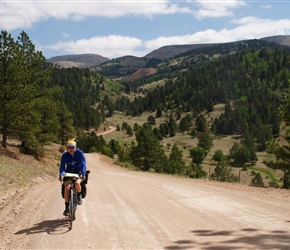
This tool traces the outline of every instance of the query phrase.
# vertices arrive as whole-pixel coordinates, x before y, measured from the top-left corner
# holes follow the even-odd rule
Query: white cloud
[[[236,29],[232,30],[237,34],[242,37],[252,37],[261,38],[266,36],[281,35],[289,35],[290,33],[290,19],[270,20],[272,19],[263,19],[255,17],[243,17],[245,18],[238,19],[234,19],[232,22],[239,25]]]
[[[68,34],[64,32],[63,34],[62,32],[62,37],[67,38],[69,38],[69,34]]]
[[[265,19],[261,19],[253,17],[246,17],[239,19],[235,19],[231,22],[239,26],[233,29],[224,29],[218,30],[208,29],[191,34],[179,36],[158,37],[158,38],[146,41],[137,38],[118,35],[111,35],[99,37],[93,37],[89,39],[83,39],[75,41],[64,42],[60,42],[54,45],[43,47],[41,49],[49,49],[66,52],[63,54],[72,53],[70,54],[93,53],[98,54],[110,58],[114,58],[129,55],[139,56],[141,57],[158,48],[168,45],[189,44],[218,43],[231,42],[248,39],[257,39],[269,36],[278,35],[290,35],[290,19],[273,20]]]
[[[236,0],[222,0],[224,1],[218,0],[210,0],[212,1],[204,0],[196,0],[196,3],[199,8],[199,9],[195,14],[198,19],[202,19],[208,17],[213,17],[215,18],[220,17],[233,16],[233,12],[230,10],[243,6],[247,5],[244,1]]]
[[[105,57],[113,58],[127,55],[144,56],[137,51],[142,45],[142,40],[136,38],[116,35],[107,35],[109,36],[97,37],[93,37],[89,39],[83,39],[75,41],[64,42],[60,42],[54,45],[46,46],[46,49],[51,49],[60,51],[64,51],[68,53],[75,54],[89,53],[98,54]]]
[[[161,47],[166,45],[181,44],[189,44],[212,43],[230,42],[248,39],[257,39],[269,36],[278,35],[290,35],[290,19],[273,20],[265,19],[261,19],[253,17],[245,17],[247,18],[237,19],[233,20],[233,23],[239,25],[239,26],[233,29],[222,29],[218,31],[217,30],[209,29],[191,34],[180,36],[160,37],[156,39],[150,40],[145,42],[144,45],[148,50],[153,50]]]
[[[264,9],[271,9],[272,7],[272,5],[270,4],[263,4],[260,6]]]
[[[63,0],[58,2],[52,1],[12,1],[0,2],[0,29],[4,29],[10,31],[19,28],[31,28],[34,23],[51,18],[62,19],[69,19],[77,21],[88,17],[95,16],[113,18],[129,15],[151,17],[158,14],[190,13],[192,13],[190,9],[186,7],[179,7],[176,3],[172,3],[168,0],[158,1],[141,1],[143,0],[135,1],[125,1],[121,0],[107,1],[67,1]]]

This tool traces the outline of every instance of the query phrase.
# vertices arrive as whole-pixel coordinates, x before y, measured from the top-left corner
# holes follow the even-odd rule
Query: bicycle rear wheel
[[[69,210],[69,214],[70,224],[70,230],[72,229],[72,225],[74,220],[75,220],[75,214],[74,199],[74,192],[72,187],[70,190]]]

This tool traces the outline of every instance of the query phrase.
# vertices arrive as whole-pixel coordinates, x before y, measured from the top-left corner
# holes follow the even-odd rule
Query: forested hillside
[[[247,40],[243,41],[219,44],[214,44],[210,46],[206,44],[198,46],[189,46],[194,49],[188,50],[173,57],[162,60],[162,59],[142,57],[142,58],[130,56],[123,57],[111,60],[103,63],[92,69],[103,75],[114,78],[119,78],[126,85],[126,79],[122,79],[142,68],[156,68],[157,72],[153,77],[156,79],[163,79],[166,75],[171,78],[175,77],[176,75],[193,67],[197,64],[213,59],[217,58],[222,55],[226,55],[244,50],[246,51],[255,50],[266,48],[274,49],[281,46],[281,45],[263,40],[253,39],[255,40]],[[152,81],[152,78],[149,79],[135,82],[132,86],[139,86],[147,82]],[[168,46],[168,50],[173,47],[175,46]]]
[[[214,138],[227,135],[236,135],[240,137],[239,143],[235,143],[229,150],[229,155],[225,155],[220,151],[215,152],[213,158],[218,164],[210,178],[227,181],[236,181],[236,177],[231,174],[230,166],[234,166],[246,168],[246,164],[253,164],[257,159],[257,152],[267,150],[277,157],[266,163],[270,167],[284,171],[284,187],[290,187],[289,167],[286,163],[290,156],[286,148],[275,143],[272,139],[281,136],[282,120],[287,127],[289,122],[289,100],[290,58],[290,51],[288,47],[261,40],[253,40],[210,46],[189,51],[167,61],[139,59],[139,66],[135,65],[130,69],[150,68],[152,73],[141,76],[142,80],[136,80],[127,84],[121,77],[116,81],[96,72],[96,69],[80,69],[76,67],[65,69],[48,64],[40,51],[36,51],[27,34],[23,31],[16,41],[6,32],[2,30],[0,46],[0,126],[2,137],[2,147],[7,147],[7,138],[20,140],[26,152],[40,152],[43,145],[53,142],[64,144],[67,139],[75,137],[80,147],[86,152],[100,152],[111,157],[117,157],[120,162],[127,162],[142,170],[182,175],[194,178],[202,178],[208,175],[202,168],[203,161],[211,149]],[[124,130],[129,137],[135,137],[130,145],[113,139],[108,142],[101,136],[97,136],[95,132],[108,118],[113,116],[115,112],[122,112],[125,117],[121,127],[117,126],[117,131]],[[188,150],[192,161],[188,165],[181,150],[176,144],[172,146],[168,154],[160,143],[163,139],[173,137],[180,132],[198,140],[197,147],[193,147]],[[120,69],[118,64],[112,64],[112,71],[106,63],[106,71],[128,76],[130,66],[129,61],[135,62],[133,57],[127,57],[123,62],[127,68]],[[126,122],[126,118],[140,115],[144,112],[151,113],[146,122],[132,127]],[[206,121],[204,114],[211,112],[216,104],[222,104],[226,108],[214,119]],[[148,83],[163,82],[149,88],[144,88]],[[154,119],[163,117],[163,122],[157,126]]]
[[[57,67],[53,67],[52,73],[51,86],[58,86],[62,88],[62,97],[73,117],[75,127],[82,129],[88,129],[92,128],[97,129],[104,120],[106,116],[112,115],[113,109],[112,101],[121,95],[122,85],[86,68],[87,69],[80,69],[75,67],[66,69]]]
[[[19,37],[15,40],[6,31],[2,31],[0,36],[0,129],[2,136],[1,141],[2,147],[7,148],[7,139],[16,139],[22,141],[22,147],[28,152],[40,153],[43,145],[53,142],[64,144],[67,139],[75,137],[78,132],[84,129],[97,129],[104,120],[105,116],[113,112],[107,93],[109,93],[111,99],[123,89],[121,85],[87,69],[71,68],[65,70],[47,63],[45,58],[40,51],[36,51],[34,46],[25,32],[22,32]]]
[[[146,170],[153,169],[158,172],[165,172],[178,174],[183,173],[195,178],[206,175],[200,168],[204,158],[210,149],[213,136],[222,135],[241,135],[241,144],[235,144],[230,150],[230,155],[226,158],[217,151],[216,160],[226,166],[230,163],[236,166],[241,166],[248,162],[253,162],[257,160],[256,152],[267,150],[267,143],[280,134],[281,120],[280,110],[286,103],[286,98],[289,94],[290,62],[290,53],[288,48],[264,48],[243,51],[200,63],[191,68],[187,73],[179,74],[175,71],[176,80],[168,80],[164,85],[147,92],[143,97],[138,97],[128,105],[128,101],[124,96],[116,102],[116,108],[134,116],[139,115],[146,111],[156,112],[155,116],[148,117],[148,122],[154,129],[142,126],[141,130],[134,128],[138,145],[130,147],[127,157],[133,164]],[[186,131],[194,137],[198,136],[199,146],[190,151],[193,161],[191,168],[185,167],[180,151],[177,147],[172,147],[172,154],[179,155],[177,161],[171,154],[167,160],[162,149],[155,140],[173,136],[180,131]],[[207,124],[200,112],[212,112],[214,104],[225,103],[224,114]],[[154,119],[163,113],[170,114],[166,122],[158,127],[154,126]],[[289,172],[288,168],[283,167],[283,171]],[[124,151],[118,158],[123,159]],[[286,176],[282,185],[286,186]],[[181,114],[188,114],[181,119]],[[231,175],[226,178],[234,180]],[[276,168],[281,169],[278,164]],[[212,178],[221,178],[216,176]]]
[[[135,99],[126,110],[129,114],[137,115],[147,110],[154,111],[160,108],[163,110],[168,109],[170,110],[175,109],[184,112],[191,112],[194,116],[205,110],[211,111],[214,104],[221,103],[227,103],[227,123],[233,119],[232,115],[237,117],[236,125],[222,127],[221,123],[226,117],[222,117],[219,121],[215,121],[215,128],[217,133],[226,134],[230,134],[236,132],[240,119],[236,112],[242,112],[243,108],[248,111],[243,115],[253,128],[259,121],[263,124],[267,124],[275,122],[280,123],[277,119],[277,109],[284,101],[285,96],[288,92],[289,85],[288,81],[289,75],[289,50],[285,49],[278,49],[272,50],[264,48],[260,50],[255,50],[251,52],[241,52],[220,58],[194,67],[187,75],[181,75],[178,79],[178,74],[176,70],[177,81],[167,81],[165,85],[148,92],[145,97]],[[277,124],[272,124],[273,130],[273,134],[277,134]],[[116,109],[120,108],[119,102],[123,103],[123,97],[117,102]],[[255,121],[253,125],[251,121]]]

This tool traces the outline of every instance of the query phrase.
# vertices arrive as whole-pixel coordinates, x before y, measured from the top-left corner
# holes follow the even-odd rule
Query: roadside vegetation
[[[163,62],[159,60],[150,60],[147,66],[155,67],[157,73],[133,82],[124,82],[125,71],[115,67],[113,73],[120,78],[119,82],[98,73],[96,69],[60,68],[47,63],[41,52],[37,51],[25,31],[15,40],[7,32],[1,31],[0,40],[0,126],[2,147],[7,150],[7,142],[10,138],[19,141],[17,147],[20,153],[32,156],[41,162],[46,156],[45,146],[55,144],[60,148],[68,138],[76,138],[79,147],[86,153],[98,152],[107,155],[123,166],[144,171],[176,175],[189,178],[199,178],[219,181],[238,182],[261,187],[265,186],[290,188],[289,143],[290,101],[289,96],[290,62],[290,52],[289,48],[262,41],[252,41],[213,46],[188,52],[178,57]],[[38,175],[38,167],[34,166],[18,173],[27,177]],[[108,129],[110,125],[117,128],[113,133],[97,136],[96,131]],[[2,167],[3,175],[8,176],[8,166],[4,156]],[[129,64],[125,66],[128,72],[134,71]],[[53,175],[54,171],[45,170],[46,174]],[[106,64],[106,72],[110,74],[109,64]],[[12,181],[7,176],[8,184]],[[22,166],[15,164],[18,169]]]

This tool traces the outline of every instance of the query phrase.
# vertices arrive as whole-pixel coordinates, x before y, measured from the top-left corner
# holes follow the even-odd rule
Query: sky
[[[26,32],[37,50],[41,51],[47,59],[56,56],[88,53],[100,55],[111,59],[128,55],[142,57],[151,52],[166,45],[217,43],[230,42],[248,39],[258,39],[269,36],[282,35],[290,35],[290,0],[259,1],[243,0],[138,0],[133,1],[127,0],[50,0],[32,1],[24,0],[0,0],[0,30],[6,31],[16,39],[22,31]]]

